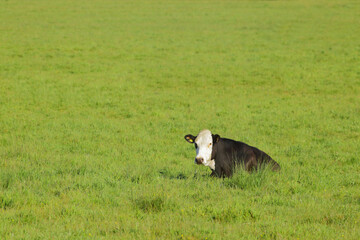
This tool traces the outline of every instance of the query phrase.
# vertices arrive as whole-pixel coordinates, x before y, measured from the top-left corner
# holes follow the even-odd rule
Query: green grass
[[[352,0],[234,1],[172,1],[58,0],[48,1],[0,0],[0,239],[360,239],[360,41],[360,2]],[[282,166],[280,174],[267,171],[251,174],[240,172],[231,179],[212,179],[208,168],[196,166],[193,162],[195,151],[182,137],[186,134],[195,134],[205,127],[224,137],[240,140],[264,150]]]

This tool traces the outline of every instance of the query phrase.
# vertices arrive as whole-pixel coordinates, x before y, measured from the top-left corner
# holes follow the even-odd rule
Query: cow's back
[[[224,138],[221,138],[216,147],[215,152],[215,171],[218,176],[231,176],[234,170],[234,168],[238,166],[243,167],[247,170],[256,170],[264,164],[270,164],[273,170],[279,170],[280,168],[279,164],[274,161],[269,155],[255,147],[253,147],[247,144],[242,142]]]

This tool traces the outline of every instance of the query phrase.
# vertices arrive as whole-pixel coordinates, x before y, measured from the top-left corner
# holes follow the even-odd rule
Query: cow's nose
[[[196,163],[198,164],[202,164],[203,162],[203,158],[202,157],[199,157],[195,158]]]

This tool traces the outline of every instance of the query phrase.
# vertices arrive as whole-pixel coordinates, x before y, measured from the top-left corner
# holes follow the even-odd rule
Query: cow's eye
[[[196,143],[195,142],[195,147],[197,150],[198,147]]]
[[[210,147],[212,144],[213,143],[209,143],[208,147]]]

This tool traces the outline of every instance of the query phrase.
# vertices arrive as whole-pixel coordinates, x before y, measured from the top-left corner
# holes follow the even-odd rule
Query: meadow
[[[360,2],[355,0],[291,0],[287,1],[227,0],[75,0],[0,0],[0,239],[355,239],[360,238]],[[195,149],[182,138],[187,134],[196,134],[204,127],[224,137],[243,141],[266,152],[280,164],[283,169],[278,173],[264,170],[253,174],[240,171],[231,179],[210,178],[210,169],[194,165]]]

